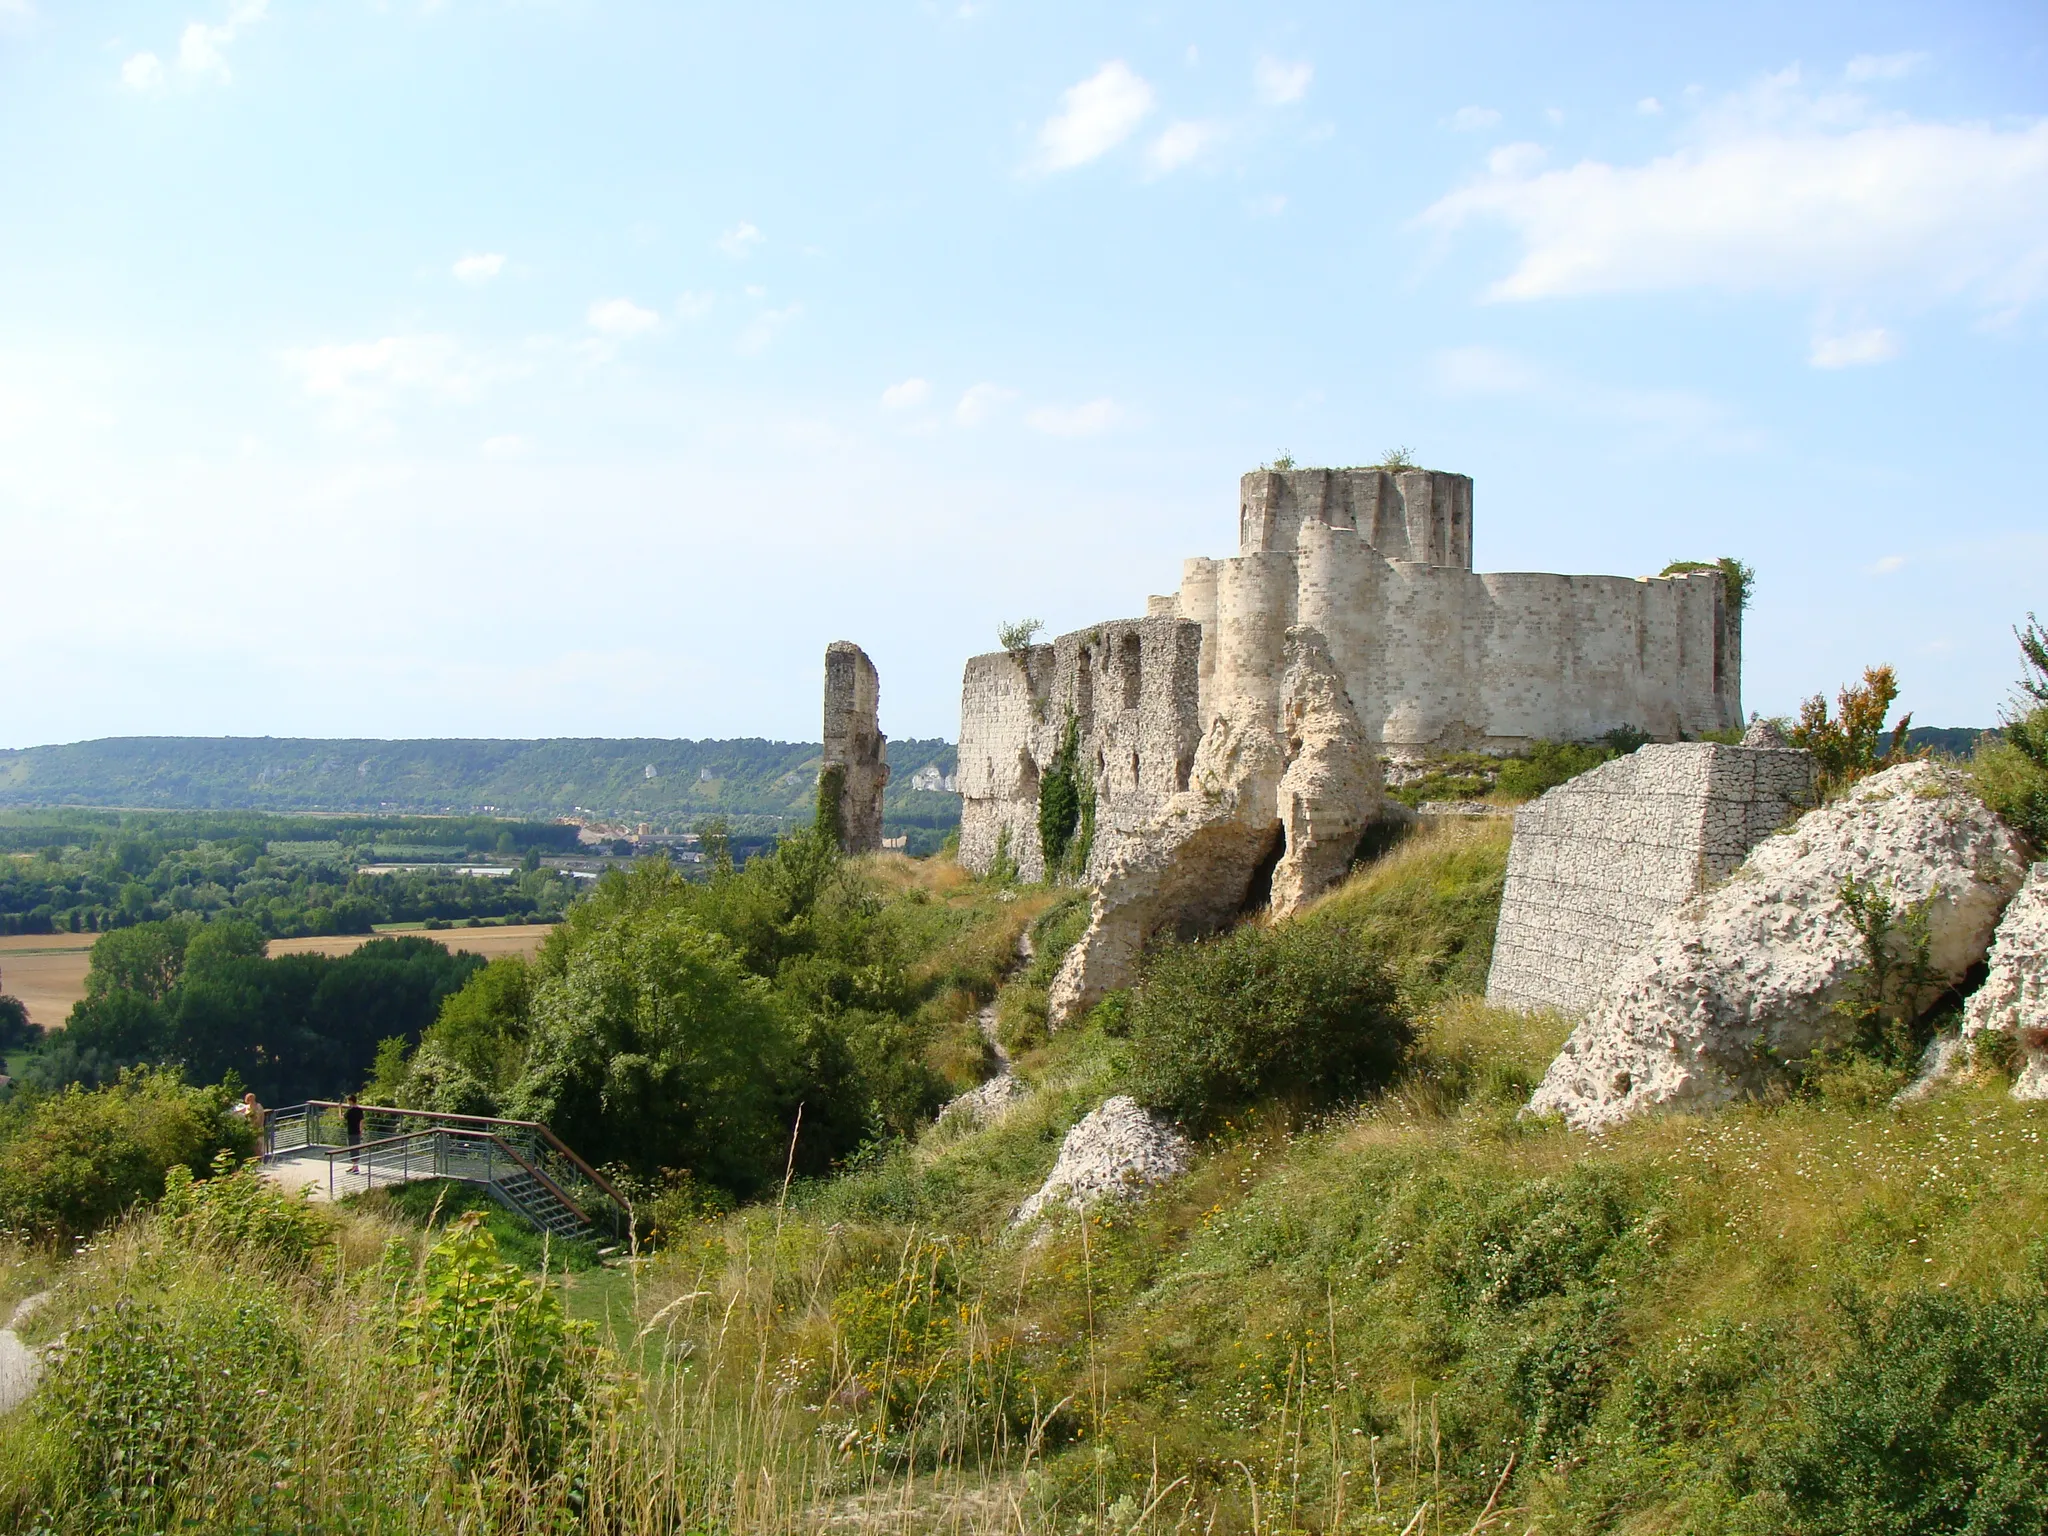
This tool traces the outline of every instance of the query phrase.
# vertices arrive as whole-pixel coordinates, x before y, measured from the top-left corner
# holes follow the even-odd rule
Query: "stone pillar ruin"
[[[823,750],[819,781],[819,824],[835,829],[842,849],[850,854],[876,851],[881,845],[883,791],[891,773],[885,758],[885,738],[878,728],[879,684],[877,669],[859,646],[847,641],[834,641],[826,649],[823,719]]]

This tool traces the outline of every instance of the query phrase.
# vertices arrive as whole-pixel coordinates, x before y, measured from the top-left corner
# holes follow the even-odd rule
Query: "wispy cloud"
[[[1313,66],[1306,62],[1287,63],[1268,56],[1261,56],[1256,62],[1253,73],[1255,95],[1261,103],[1271,106],[1285,105],[1301,101],[1306,95],[1313,77]]]
[[[716,303],[715,295],[708,292],[686,291],[678,299],[675,306],[675,312],[678,318],[688,322],[700,319],[709,313]]]
[[[955,422],[960,426],[971,427],[979,426],[988,420],[1001,408],[1017,398],[1017,392],[991,382],[982,382],[971,386],[964,392],[953,413]]]
[[[1878,113],[1854,95],[1805,92],[1791,69],[1701,113],[1692,145],[1633,167],[1588,160],[1557,171],[1495,158],[1485,177],[1438,200],[1418,222],[1446,232],[1479,222],[1506,226],[1521,245],[1515,268],[1486,291],[1495,300],[1688,289],[1834,293],[1878,287],[1902,288],[1923,296],[1967,295],[1987,304],[2024,304],[2048,291],[2048,121],[2004,127],[1979,122],[1935,123]]]
[[[1456,110],[1448,120],[1448,126],[1459,132],[1478,132],[1497,126],[1503,118],[1498,110],[1485,106],[1469,105]]]
[[[787,327],[803,314],[803,305],[794,302],[779,309],[765,309],[755,316],[742,331],[736,344],[739,354],[747,356],[757,355],[766,350]]]
[[[487,282],[499,275],[505,265],[506,257],[501,253],[481,253],[462,256],[452,264],[451,273],[457,279],[468,284],[479,284]]]
[[[1026,413],[1026,424],[1037,431],[1051,435],[1067,437],[1081,437],[1097,435],[1114,427],[1124,419],[1125,412],[1114,400],[1101,398],[1073,407],[1039,407]]]
[[[1915,72],[1929,57],[1923,52],[1899,52],[1885,55],[1864,54],[1853,57],[1844,68],[1844,78],[1853,83],[1868,83],[1895,80]]]
[[[1113,61],[1063,93],[1062,108],[1040,127],[1036,154],[1029,168],[1044,173],[1073,169],[1097,159],[1124,141],[1154,108],[1154,89],[1121,61]]]
[[[1815,337],[1809,353],[1809,363],[1816,368],[1835,369],[1881,363],[1896,358],[1899,350],[1898,339],[1882,327],[1871,327],[1834,335]]]
[[[911,408],[926,402],[930,394],[930,385],[924,378],[913,377],[887,388],[881,393],[882,408],[893,411]]]
[[[1584,379],[1566,371],[1496,348],[1475,346],[1441,350],[1431,361],[1432,382],[1441,393],[1458,398],[1498,397],[1527,402],[1529,407],[1573,419],[1603,423],[1623,429],[1627,435],[1650,444],[1691,443],[1718,451],[1750,451],[1760,445],[1760,434],[1743,426],[1727,406],[1706,396],[1683,390],[1619,388]]]
[[[765,236],[753,223],[743,221],[720,235],[715,243],[720,251],[733,260],[742,259],[765,240]]]
[[[282,359],[308,397],[325,405],[332,424],[350,428],[373,423],[407,398],[437,404],[463,404],[477,399],[487,383],[507,371],[466,352],[454,338],[436,333],[386,337],[367,342],[331,344],[286,351]]]
[[[640,306],[625,297],[592,302],[586,315],[589,326],[607,336],[624,339],[652,332],[660,326],[660,317],[655,311]]]
[[[1904,556],[1894,554],[1882,558],[1870,565],[1863,568],[1865,574],[1880,576],[1893,574],[1904,568],[1908,562]]]
[[[233,78],[226,51],[243,30],[265,18],[268,0],[237,0],[222,22],[189,21],[181,34],[176,59],[179,76],[191,84],[210,80],[225,84]],[[168,76],[162,61],[154,53],[145,51],[131,55],[122,65],[121,79],[128,88],[145,91],[157,89],[166,83]]]
[[[1165,174],[1181,168],[1197,160],[1207,150],[1226,136],[1226,129],[1219,123],[1194,121],[1181,121],[1170,124],[1146,150],[1146,164],[1155,174]]]

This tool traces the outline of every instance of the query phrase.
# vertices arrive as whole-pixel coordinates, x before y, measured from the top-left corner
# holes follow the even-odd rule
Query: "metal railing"
[[[630,1219],[630,1204],[622,1193],[540,1122],[363,1105],[363,1139],[352,1147],[345,1132],[345,1104],[315,1100],[274,1111],[265,1119],[265,1161],[321,1155],[327,1162],[329,1194],[350,1192],[351,1177],[364,1180],[362,1187],[438,1177],[485,1185],[497,1199],[545,1229],[565,1236],[557,1210],[571,1212],[578,1231],[600,1224],[617,1229]],[[350,1177],[337,1177],[336,1162],[346,1158],[358,1171]]]

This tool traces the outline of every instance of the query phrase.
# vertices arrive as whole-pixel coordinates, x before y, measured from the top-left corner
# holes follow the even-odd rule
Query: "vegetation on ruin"
[[[2038,849],[2048,850],[2048,635],[2031,613],[2025,628],[2017,631],[2023,670],[2014,697],[2003,713],[2000,732],[1979,742],[1971,764],[1976,782],[1987,803],[2011,824],[2026,834]]]
[[[1078,878],[1085,870],[1093,846],[1096,799],[1093,777],[1083,768],[1079,756],[1079,722],[1069,713],[1053,758],[1041,773],[1036,820],[1048,879]]]
[[[1755,571],[1753,567],[1730,555],[1711,562],[1680,560],[1670,562],[1658,575],[1666,577],[1685,573],[1718,571],[1723,576],[1725,599],[1730,610],[1739,615],[1747,608],[1754,587]]]
[[[999,622],[997,633],[1000,646],[1022,665],[1026,654],[1044,627],[1043,621],[1035,618]]]

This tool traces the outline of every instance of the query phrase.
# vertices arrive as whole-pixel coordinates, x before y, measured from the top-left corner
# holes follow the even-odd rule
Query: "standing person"
[[[362,1138],[364,1112],[356,1094],[352,1093],[347,1096],[344,1119],[351,1155],[350,1173],[359,1173],[359,1150]]]
[[[269,1150],[265,1136],[267,1113],[253,1091],[245,1092],[242,1102],[235,1106],[233,1112],[247,1120],[254,1136],[258,1155],[266,1154]]]

